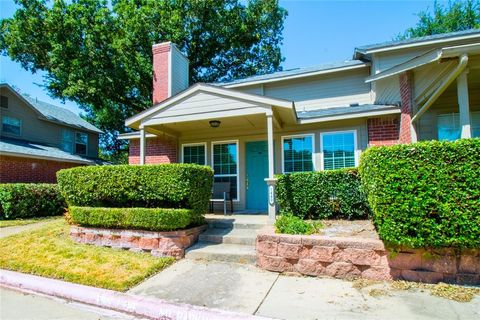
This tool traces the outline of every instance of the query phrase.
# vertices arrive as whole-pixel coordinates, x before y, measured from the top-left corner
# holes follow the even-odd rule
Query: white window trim
[[[315,134],[313,133],[308,133],[306,134],[300,134],[284,136],[281,137],[281,153],[282,169],[282,173],[285,174],[284,157],[284,141],[285,139],[294,138],[305,137],[309,136],[312,137],[312,165],[313,171],[316,171],[315,154]]]
[[[84,132],[76,131],[75,132],[73,141],[74,145],[73,152],[74,154],[87,156],[88,154],[89,138],[89,134]],[[80,154],[76,152],[76,146],[77,142],[76,137],[77,133],[84,134],[86,135],[87,139],[85,144],[86,148],[86,150],[85,154]]]
[[[206,166],[207,164],[207,143],[205,142],[201,142],[197,143],[186,143],[181,145],[181,152],[182,158],[181,156],[182,162],[182,163],[186,163],[184,161],[184,147],[195,146],[204,146],[205,153],[204,156],[204,162]]]
[[[22,136],[23,132],[23,123],[22,119],[16,117],[5,115],[1,117],[1,132],[10,136],[18,137]],[[6,133],[3,129],[3,120],[4,118],[8,118],[18,120],[20,123],[20,132],[18,135],[7,132]]]
[[[72,133],[72,141],[70,142],[71,146],[71,150],[72,150],[71,154],[75,154],[75,134],[77,133],[69,129],[62,128],[61,131],[61,144],[65,143],[64,142],[63,138],[64,136],[64,132],[68,132]],[[68,151],[62,149],[63,151],[68,152]]]
[[[232,200],[234,201],[232,202],[240,202],[241,197],[240,196],[240,185],[239,158],[239,140],[227,140],[223,141],[212,141],[211,144],[211,161],[210,165],[213,171],[214,169],[214,146],[217,145],[233,143],[237,144],[236,145],[236,168],[237,174],[235,175],[231,174],[225,175],[216,175],[218,176],[229,177],[236,176],[237,184],[237,198]],[[220,201],[224,199],[222,199],[211,199],[213,200]],[[214,176],[215,178],[215,173]]]
[[[360,150],[358,150],[357,130],[337,130],[339,131],[335,131],[321,132],[320,135],[320,170],[324,171],[324,162],[323,141],[323,136],[326,134],[332,134],[349,133],[353,133],[354,135],[354,153],[355,167],[358,167],[359,163],[360,154]]]

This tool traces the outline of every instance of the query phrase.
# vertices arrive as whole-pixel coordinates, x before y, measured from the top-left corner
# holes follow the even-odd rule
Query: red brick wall
[[[412,143],[411,134],[411,127],[410,127],[412,111],[413,104],[412,99],[412,90],[413,92],[412,83],[412,74],[409,72],[405,72],[400,75],[400,80],[401,106],[400,131],[399,138],[399,143]]]
[[[81,165],[79,164],[64,162],[27,158],[4,156],[0,156],[0,183],[56,183],[56,172],[61,169],[69,168]]]
[[[148,138],[146,142],[146,154],[145,163],[148,164],[174,163],[177,162],[177,143],[174,141],[158,138]],[[129,164],[140,164],[140,146],[139,139],[130,139],[129,154]]]
[[[369,146],[386,146],[391,145],[398,144],[399,138],[400,121],[398,117],[394,116],[395,117],[388,117],[374,118],[368,119],[367,123],[368,127],[368,140]]]
[[[155,105],[168,98],[168,82],[169,77],[168,70],[169,59],[168,58],[170,50],[170,43],[162,43],[152,47],[153,57],[153,104]]]

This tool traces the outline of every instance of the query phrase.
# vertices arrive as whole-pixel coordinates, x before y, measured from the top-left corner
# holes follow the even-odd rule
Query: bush
[[[299,217],[293,215],[289,213],[290,214],[285,214],[280,216],[275,222],[276,233],[289,234],[298,234],[309,235],[317,232],[324,226],[319,222],[314,222],[306,221]]]
[[[202,214],[207,212],[211,195],[213,176],[213,171],[209,167],[190,164],[165,164],[161,165],[148,165],[140,166],[122,165],[78,167],[57,171],[57,178],[60,189],[67,202],[71,206],[94,207],[111,207],[182,208],[191,209],[200,219]]]
[[[455,142],[445,142],[433,141],[387,147],[376,147],[368,149],[361,157],[360,171],[364,188],[373,213],[374,222],[382,239],[393,244],[415,247],[443,247],[480,248],[480,139],[463,139]]]
[[[138,229],[156,231],[169,231],[186,228],[191,225],[193,216],[191,209],[146,208],[119,208],[97,207],[82,207],[70,206],[68,212],[69,219],[72,223],[90,227],[95,227],[121,229]]]
[[[341,218],[355,219],[358,218],[367,218],[369,213],[369,208],[364,194],[361,190],[361,184],[356,169],[344,169],[340,170],[334,170],[314,172],[307,172],[279,175],[276,191],[278,202],[282,212],[290,212],[299,217],[310,219]]]
[[[0,219],[6,219],[27,218],[62,215],[66,206],[64,199],[61,195],[56,184],[19,184],[0,184]]]

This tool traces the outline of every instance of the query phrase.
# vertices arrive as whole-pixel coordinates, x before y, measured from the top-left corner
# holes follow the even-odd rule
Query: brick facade
[[[400,83],[401,105],[400,130],[399,137],[399,143],[412,143],[411,130],[411,123],[413,103],[413,95],[412,78],[413,76],[411,72],[405,72],[400,75]]]
[[[387,146],[391,145],[398,144],[399,140],[400,121],[398,117],[392,116],[393,117],[388,117],[372,118],[367,120],[368,132],[368,142],[369,146]]]
[[[177,145],[176,141],[166,139],[158,138],[147,138],[146,143],[145,164],[155,164],[170,163],[174,163],[178,162],[177,155]],[[140,164],[140,143],[139,139],[131,139],[129,147],[129,164]]]
[[[152,47],[153,59],[153,105],[157,104],[161,102],[169,97],[168,86],[169,88],[169,53],[171,49],[171,43],[162,43]]]
[[[56,183],[56,172],[62,169],[80,166],[80,164],[65,162],[38,159],[4,156],[0,156],[0,183]]]

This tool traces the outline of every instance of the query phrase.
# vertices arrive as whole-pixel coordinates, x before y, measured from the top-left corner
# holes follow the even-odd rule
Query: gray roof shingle
[[[306,119],[327,117],[334,116],[346,115],[350,114],[367,112],[374,111],[381,111],[395,109],[400,109],[400,107],[393,105],[384,105],[366,104],[355,106],[338,107],[321,109],[307,111],[303,111],[297,112],[298,119]]]
[[[23,140],[2,137],[0,140],[0,153],[9,153],[34,157],[50,159],[64,160],[72,162],[82,163],[89,164],[102,163],[102,161],[98,159],[93,159],[74,154],[71,154],[60,149],[59,148],[35,142],[31,142]]]

